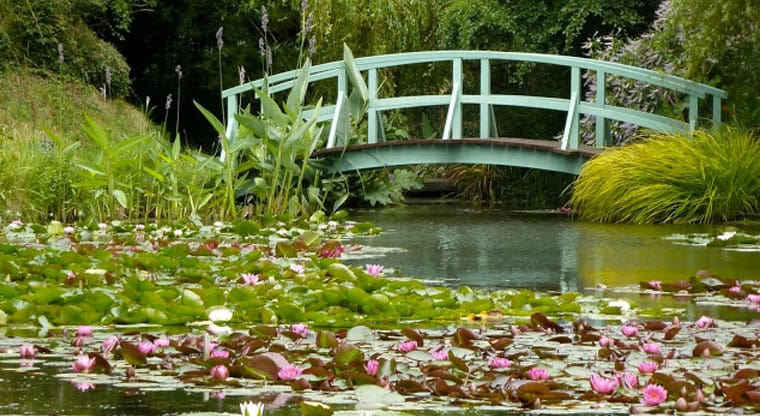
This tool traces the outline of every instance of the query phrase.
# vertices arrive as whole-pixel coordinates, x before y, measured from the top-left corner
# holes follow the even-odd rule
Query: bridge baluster
[[[595,138],[595,147],[600,148],[605,147],[609,136],[609,124],[606,118],[598,114],[595,118],[596,133]],[[606,73],[601,70],[596,70],[596,105],[602,107],[606,105]]]
[[[722,123],[721,118],[722,105],[721,101],[721,97],[713,94],[712,109],[712,127],[714,131],[720,128]]]
[[[368,70],[368,88],[370,97],[367,115],[368,115],[368,131],[367,135],[368,139],[368,143],[373,144],[378,142],[378,121],[379,115],[377,110],[373,108],[375,100],[377,99],[378,89],[378,83],[377,68],[372,68]]]
[[[457,89],[454,93],[456,98],[455,99],[454,118],[452,128],[452,137],[455,139],[462,139],[462,105],[461,100],[462,90],[464,86],[463,83],[463,60],[460,58],[453,60],[453,84],[458,85]]]
[[[490,59],[480,59],[480,93],[481,97],[480,110],[480,138],[484,139],[491,137],[491,131],[489,130],[491,126],[491,106],[486,102],[486,98],[490,95],[491,84],[490,73]]]
[[[688,110],[689,120],[689,134],[693,133],[697,126],[698,120],[698,101],[699,97],[693,94],[689,94],[689,106]]]

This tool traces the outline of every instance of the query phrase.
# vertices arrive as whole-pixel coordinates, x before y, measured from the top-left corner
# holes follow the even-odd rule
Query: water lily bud
[[[533,408],[536,409],[541,409],[541,402],[540,398],[536,398],[533,404]]]
[[[136,372],[135,368],[130,365],[130,366],[127,367],[126,372],[126,377],[129,379],[136,377]]]
[[[695,393],[694,399],[698,402],[704,402],[705,399],[704,394],[702,390],[698,388]]]
[[[687,400],[683,397],[679,397],[676,402],[675,406],[676,410],[681,411],[686,411],[688,407]]]

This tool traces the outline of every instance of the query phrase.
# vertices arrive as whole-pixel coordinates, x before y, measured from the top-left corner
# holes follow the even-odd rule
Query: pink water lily
[[[109,353],[112,351],[120,344],[120,339],[116,336],[114,335],[104,340],[102,345],[101,350],[105,355],[105,353]]]
[[[158,338],[154,340],[153,339],[153,343],[156,347],[161,348],[165,348],[170,346],[170,340],[167,338]]]
[[[302,374],[302,369],[296,366],[289,365],[282,368],[278,371],[278,379],[285,381],[289,381],[294,380]]]
[[[437,350],[431,350],[430,353],[433,359],[440,361],[447,360],[448,358],[448,351],[444,349],[439,349]]]
[[[21,359],[32,359],[36,356],[36,351],[33,345],[29,344],[24,344],[19,347],[19,351]]]
[[[651,374],[655,372],[659,367],[659,365],[655,362],[648,361],[644,361],[640,363],[639,363],[638,367],[639,371],[643,374]]]
[[[594,391],[600,394],[610,394],[615,392],[619,385],[617,379],[613,378],[610,378],[598,375],[592,375],[589,380],[592,387]]]
[[[82,337],[88,337],[92,336],[93,332],[93,327],[88,325],[78,326],[76,333],[77,336]]]
[[[73,370],[78,373],[87,373],[91,371],[95,367],[96,363],[95,359],[88,356],[79,356],[72,365]]]
[[[413,340],[408,340],[398,345],[397,349],[399,352],[406,353],[410,352],[417,349],[418,346],[417,341]]]
[[[210,373],[212,379],[218,381],[222,381],[226,380],[229,375],[229,370],[226,366],[222,365],[218,365],[211,368]]]
[[[653,343],[647,343],[642,345],[642,350],[647,353],[650,354],[660,354],[661,350],[659,344]]]
[[[538,367],[534,367],[529,370],[528,373],[529,378],[534,381],[543,380],[545,380],[549,378],[549,374],[547,370],[543,368]]]
[[[619,384],[627,388],[632,389],[638,387],[638,377],[634,374],[625,372],[627,373],[621,373],[617,375],[618,380]]]
[[[153,342],[149,341],[143,341],[138,344],[138,349],[142,354],[146,356],[151,354],[156,350],[156,346]]]
[[[510,360],[508,358],[502,357],[493,357],[489,362],[489,366],[492,368],[499,369],[508,368],[512,364]]]
[[[733,287],[729,288],[729,292],[735,294],[739,294],[741,291],[741,287],[739,286],[731,286]]]
[[[656,406],[664,402],[667,398],[667,392],[662,386],[655,384],[651,384],[646,386],[643,390],[643,394],[642,403],[648,406]]]
[[[661,281],[657,280],[652,280],[648,282],[648,286],[652,289],[654,290],[661,291],[663,290],[661,285],[662,283]]]
[[[614,341],[611,339],[605,336],[603,336],[599,339],[598,344],[602,347],[609,347],[613,345]]]
[[[379,362],[376,360],[368,360],[363,366],[367,374],[371,376],[375,376],[377,374],[379,367]]]
[[[747,296],[747,300],[752,303],[760,304],[760,294],[750,294]]]
[[[230,355],[229,351],[225,350],[217,349],[210,351],[209,358],[216,359],[229,359]]]
[[[291,331],[297,334],[304,336],[308,335],[310,331],[309,330],[307,325],[305,324],[299,323],[297,324],[292,324],[290,328]]]
[[[291,271],[292,271],[297,274],[301,274],[305,271],[305,267],[303,265],[299,264],[291,264],[289,267]]]
[[[695,322],[695,326],[702,329],[711,327],[715,326],[714,319],[710,317],[706,316],[702,316]]]
[[[242,279],[244,284],[249,285],[255,285],[259,283],[259,276],[258,274],[248,273],[243,273],[241,276]]]
[[[367,264],[366,263],[365,268],[366,273],[376,277],[380,276],[383,272],[384,266],[377,264]]]
[[[74,383],[78,391],[84,392],[95,388],[95,385],[91,383],[81,382],[75,380],[71,382]]]
[[[638,335],[638,327],[636,324],[628,323],[621,327],[621,331],[625,337],[634,337]]]

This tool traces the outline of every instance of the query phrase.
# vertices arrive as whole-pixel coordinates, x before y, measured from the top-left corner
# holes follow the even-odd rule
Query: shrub
[[[602,222],[658,223],[708,223],[744,219],[755,216],[760,212],[760,141],[749,132],[735,129],[726,129],[716,133],[696,132],[692,138],[680,135],[653,134],[640,141],[624,147],[610,148],[585,164],[575,184],[571,203],[585,219]]]

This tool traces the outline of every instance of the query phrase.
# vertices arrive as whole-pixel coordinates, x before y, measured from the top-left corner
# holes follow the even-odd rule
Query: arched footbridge
[[[315,144],[311,157],[325,160],[334,172],[344,172],[410,164],[477,163],[523,167],[577,174],[585,161],[609,145],[609,121],[614,120],[665,133],[690,132],[706,121],[714,128],[721,124],[721,102],[728,97],[723,90],[670,75],[622,64],[577,57],[541,54],[488,51],[428,51],[355,58],[347,51],[344,60],[309,67],[308,83],[329,81],[335,85],[334,102],[324,104],[316,110],[304,111],[304,119],[316,117],[317,122],[329,123],[326,137]],[[495,65],[514,62],[564,66],[569,74],[569,96],[553,97],[492,93],[491,75]],[[390,68],[442,62],[451,64],[450,90],[445,94],[388,97],[379,95],[382,71]],[[607,99],[608,88],[615,77],[662,88],[684,99],[685,111],[674,118],[610,104]],[[558,111],[566,114],[561,139],[549,138],[541,140],[499,136],[495,108],[501,106],[518,109],[529,108]],[[393,110],[436,106],[446,108],[445,124],[436,128],[443,133],[438,139],[387,140],[382,114]],[[299,71],[295,70],[270,76],[223,91],[222,96],[227,102],[227,137],[234,142],[238,127],[235,116],[241,105],[241,96],[257,89],[266,89],[270,95],[290,90],[297,83]],[[580,120],[583,115],[593,116],[596,131],[593,143],[581,143]],[[584,72],[596,79],[596,92],[589,100],[583,95],[582,76]],[[468,81],[470,85],[477,82],[479,89],[476,94],[464,92],[465,75],[479,78]],[[463,137],[463,123],[480,127],[477,137]],[[463,106],[475,106],[480,110],[467,112],[476,115],[473,120],[464,120]],[[349,110],[363,103],[361,113]],[[700,107],[708,111],[700,116]]]

